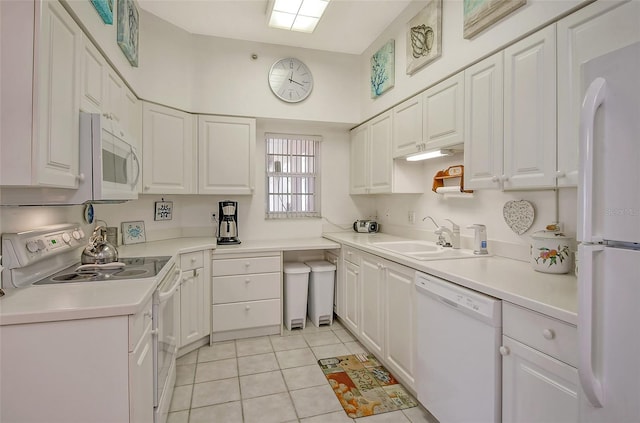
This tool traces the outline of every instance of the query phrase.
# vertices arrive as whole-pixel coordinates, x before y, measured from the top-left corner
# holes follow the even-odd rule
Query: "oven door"
[[[156,407],[156,414],[162,415],[167,413],[173,388],[171,380],[175,380],[175,361],[177,350],[179,309],[180,303],[178,294],[180,285],[180,270],[174,265],[169,271],[154,294],[153,314],[154,336],[154,364],[155,370],[154,377],[154,407]]]

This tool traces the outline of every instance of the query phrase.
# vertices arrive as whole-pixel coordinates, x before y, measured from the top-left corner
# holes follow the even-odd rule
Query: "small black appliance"
[[[238,239],[237,216],[237,202],[228,200],[219,202],[219,219],[220,217],[217,244],[224,245],[235,244],[239,244],[242,242]]]

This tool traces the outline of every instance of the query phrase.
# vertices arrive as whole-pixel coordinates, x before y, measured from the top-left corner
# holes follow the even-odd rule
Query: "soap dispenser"
[[[474,254],[479,255],[484,255],[488,254],[487,247],[486,226],[482,224],[474,224],[466,227],[469,229],[474,229],[475,233],[474,244]]]

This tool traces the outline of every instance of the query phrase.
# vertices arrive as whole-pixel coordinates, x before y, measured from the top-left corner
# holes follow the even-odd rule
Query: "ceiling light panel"
[[[274,11],[278,11],[293,14],[297,14],[299,10],[303,0],[275,0],[273,8]]]
[[[269,20],[269,26],[276,28],[311,33],[315,28],[328,4],[329,0],[274,0],[273,7]]]
[[[320,18],[310,17],[298,15],[295,20],[290,30],[310,33],[313,32]]]
[[[319,18],[321,17],[329,1],[321,0],[304,0],[299,10],[298,14],[303,16]]]

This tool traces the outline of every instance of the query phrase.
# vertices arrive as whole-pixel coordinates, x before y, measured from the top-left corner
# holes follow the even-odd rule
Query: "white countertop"
[[[5,325],[104,317],[110,316],[134,314],[141,310],[171,266],[171,260],[156,277],[143,279],[55,284],[5,289],[5,295],[0,298],[0,326]],[[316,238],[258,241],[246,241],[236,246],[217,246],[214,237],[194,237],[190,238],[179,238],[129,245],[118,246],[119,257],[170,256],[174,258],[179,254],[218,248],[217,254],[228,252],[258,252],[340,248],[339,244],[320,237]]]
[[[428,261],[417,260],[376,247],[371,243],[389,241],[406,240],[402,238],[380,233],[374,234],[367,234],[351,232],[324,233],[327,238],[345,245],[351,246],[415,269],[447,280],[466,287],[530,309],[575,325],[577,324],[577,278],[570,274],[559,275],[537,272],[526,262],[499,257],[479,257],[455,259],[440,259]]]

